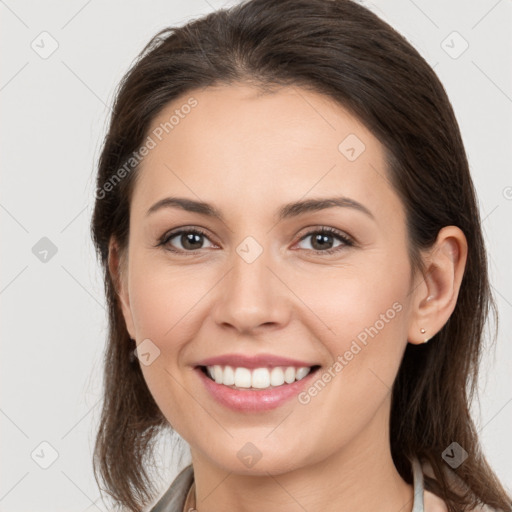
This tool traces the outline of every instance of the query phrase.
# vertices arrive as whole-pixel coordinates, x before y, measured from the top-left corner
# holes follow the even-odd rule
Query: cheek
[[[157,404],[174,429],[181,432],[186,431],[191,421],[190,394],[184,389],[183,356],[190,341],[196,339],[202,323],[198,317],[202,299],[210,288],[205,279],[199,277],[199,273],[182,267],[179,269],[164,265],[158,265],[151,261],[134,267],[130,276],[130,303],[138,342],[148,339],[157,347],[154,353],[158,354],[149,365],[141,364],[142,373],[150,391]]]
[[[371,387],[378,380],[390,387],[395,377],[406,345],[407,337],[409,298],[409,268],[407,258],[396,254],[394,258],[382,256],[376,265],[364,265],[364,271],[360,268],[338,268],[310,280],[303,281],[297,293],[316,317],[315,337],[319,339],[330,355],[332,364],[337,360],[340,364],[332,371],[343,377],[335,379],[344,390],[351,390],[352,396],[358,399],[366,399]]]
[[[162,351],[168,345],[187,338],[187,329],[193,325],[194,311],[195,306],[207,293],[209,288],[206,280],[198,277],[199,273],[187,268],[179,268],[148,262],[148,264],[141,264],[133,268],[130,277],[130,303],[136,330],[139,339],[149,338],[155,341]],[[179,331],[180,335],[176,336]]]
[[[294,291],[304,304],[324,326],[327,337],[323,336],[335,349],[338,343],[341,349],[345,349],[344,342],[358,337],[363,344],[366,336],[384,338],[384,334],[402,332],[409,293],[408,264],[406,259],[390,261],[383,258],[373,258],[378,261],[373,266],[365,263],[358,266],[333,267],[321,272],[296,274],[294,281]]]
[[[317,422],[328,440],[339,446],[347,443],[370,422],[380,408],[390,397],[392,386],[398,370],[406,343],[408,281],[404,272],[397,273],[397,279],[389,279],[390,266],[382,259],[383,271],[377,266],[374,271],[366,273],[338,269],[338,273],[315,280],[316,286],[302,286],[300,293],[305,303],[323,322],[315,321],[315,338],[319,339],[331,358],[330,364],[317,376],[317,380],[299,398],[304,407],[304,416],[309,421]],[[331,443],[326,443],[326,449],[332,449]],[[382,278],[388,272],[388,279]],[[307,327],[312,330],[312,322]],[[316,418],[312,421],[311,414]]]

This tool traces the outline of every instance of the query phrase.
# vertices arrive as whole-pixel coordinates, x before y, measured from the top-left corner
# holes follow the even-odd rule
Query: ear
[[[108,262],[109,270],[117,295],[125,322],[127,330],[131,338],[135,340],[135,332],[128,291],[127,266],[127,255],[126,255],[120,251],[118,244],[113,236],[109,241]]]
[[[426,342],[441,330],[448,320],[455,308],[467,258],[467,240],[461,229],[455,226],[447,226],[440,230],[434,245],[423,258],[425,270],[420,282],[415,284],[413,305],[414,309],[408,334],[408,342],[415,344]]]

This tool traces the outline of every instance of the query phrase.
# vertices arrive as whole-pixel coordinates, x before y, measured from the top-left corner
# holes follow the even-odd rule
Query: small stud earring
[[[426,333],[426,330],[423,328],[421,328],[420,331],[423,335],[424,334]],[[427,343],[430,339],[430,337],[425,339],[424,338],[423,343]]]

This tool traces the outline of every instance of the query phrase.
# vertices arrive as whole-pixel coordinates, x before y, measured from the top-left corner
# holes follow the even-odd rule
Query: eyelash
[[[337,247],[325,250],[303,249],[320,255],[332,254],[340,251],[345,247],[351,247],[355,245],[354,241],[346,235],[336,229],[328,227],[323,227],[308,232],[300,238],[299,242],[314,234],[325,234],[332,235],[338,238],[343,244]],[[189,229],[180,229],[176,231],[164,234],[159,240],[156,246],[158,247],[167,245],[169,241],[179,235],[186,233],[191,233],[208,237],[207,233],[198,228],[191,228]],[[198,253],[201,249],[194,251],[185,251],[178,249],[168,247],[164,249],[180,255],[188,254],[193,255]]]

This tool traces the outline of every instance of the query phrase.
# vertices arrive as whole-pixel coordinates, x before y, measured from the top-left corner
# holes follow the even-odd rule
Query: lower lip
[[[302,379],[289,384],[284,384],[278,387],[259,390],[241,389],[234,389],[218,383],[206,376],[200,368],[196,368],[202,381],[207,389],[218,402],[227,407],[239,411],[250,411],[254,412],[275,409],[290,399],[299,394],[304,387],[308,384],[317,372],[318,369],[310,373]]]

